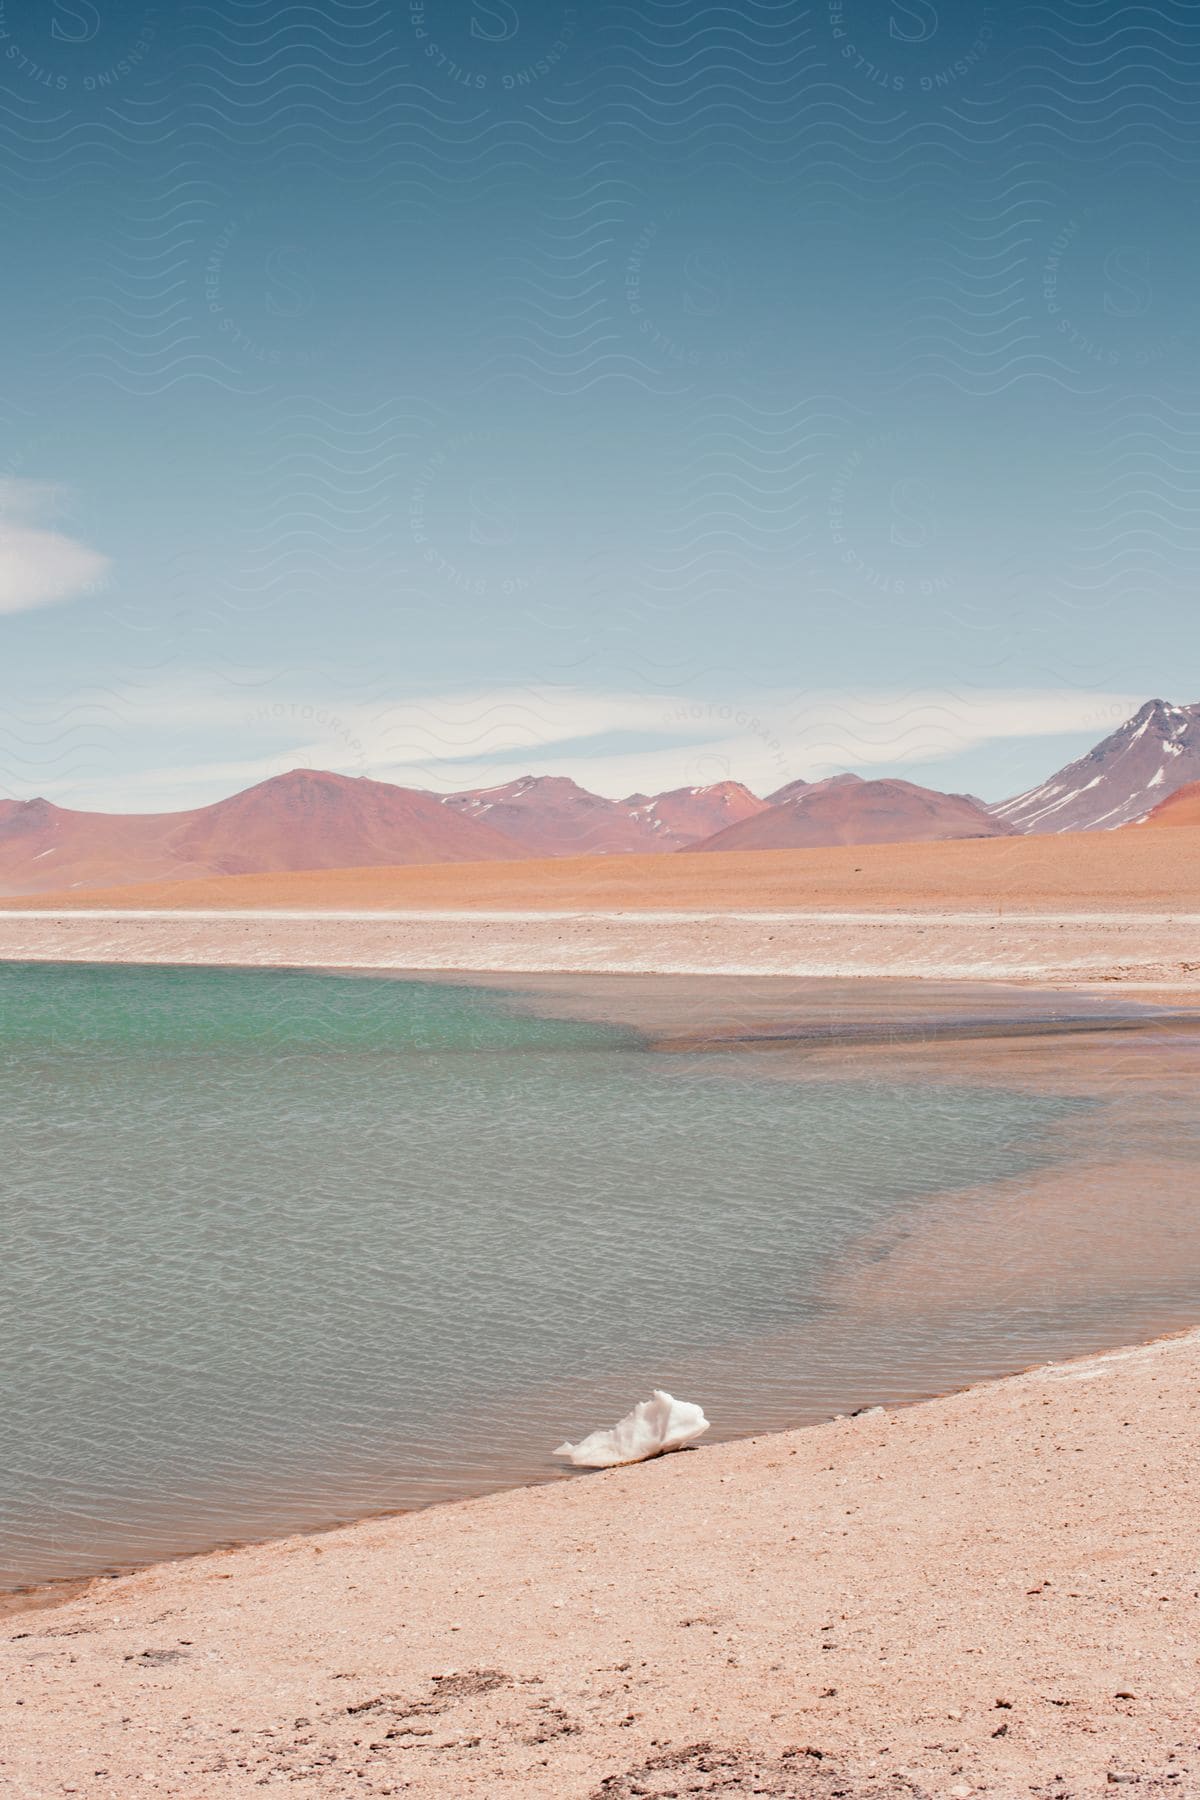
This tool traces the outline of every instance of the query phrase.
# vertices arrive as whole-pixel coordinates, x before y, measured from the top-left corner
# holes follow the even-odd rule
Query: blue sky
[[[5,0],[0,21],[6,232],[6,374],[0,399],[0,794],[140,810],[199,804],[277,770],[307,763],[447,790],[533,770],[568,774],[611,795],[737,775],[764,791],[798,775],[888,772],[997,799],[1039,780],[1149,697],[1200,698],[1195,566],[1200,534],[1195,154],[1200,133],[1200,23],[1184,5],[860,3],[596,4],[420,0],[228,0],[164,11],[100,0]]]

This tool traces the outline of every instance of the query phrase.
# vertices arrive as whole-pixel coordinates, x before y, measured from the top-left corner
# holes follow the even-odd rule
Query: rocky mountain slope
[[[1200,703],[1183,707],[1155,698],[1145,703],[1133,716],[1084,755],[1063,768],[1038,787],[991,807],[994,815],[1020,832],[1045,833],[1114,828],[1143,817],[1175,790],[1200,777]]]

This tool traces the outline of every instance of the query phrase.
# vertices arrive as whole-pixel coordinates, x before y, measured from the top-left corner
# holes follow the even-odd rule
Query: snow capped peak
[[[1153,792],[1163,797],[1200,776],[1200,705],[1181,706],[1156,698],[1146,701],[1134,715],[1077,760],[1063,768],[1042,785],[992,807],[992,811],[1019,830],[1036,833],[1113,829],[1145,814],[1147,794]]]

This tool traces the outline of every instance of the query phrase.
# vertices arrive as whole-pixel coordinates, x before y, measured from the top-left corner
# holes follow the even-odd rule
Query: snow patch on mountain
[[[1164,797],[1200,776],[1200,703],[1182,706],[1156,699],[1147,701],[1133,717],[1079,759],[1063,768],[1042,785],[991,807],[992,813],[1019,831],[1038,834],[1114,828],[1142,819]]]

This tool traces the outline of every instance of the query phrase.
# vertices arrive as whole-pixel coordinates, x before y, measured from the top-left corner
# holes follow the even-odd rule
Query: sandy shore
[[[988,980],[1060,985],[1110,983],[1181,992],[1200,989],[1200,913],[1028,913],[1000,916],[971,912],[874,913],[786,912],[435,912],[125,911],[110,909],[67,912],[30,909],[0,912],[0,959],[192,963],[491,972],[593,972]]]
[[[1200,1332],[1149,1346],[1040,1370],[911,1408],[698,1451],[651,1464],[262,1547],[196,1558],[101,1584],[57,1609],[7,1620],[0,1631],[0,1791],[27,1799],[154,1792],[185,1800],[257,1794],[264,1786],[315,1795],[479,1795],[567,1800],[643,1795],[929,1796],[1087,1796],[1121,1785],[1190,1796],[1200,1791],[1195,1545],[1200,1536],[1196,1443]]]

